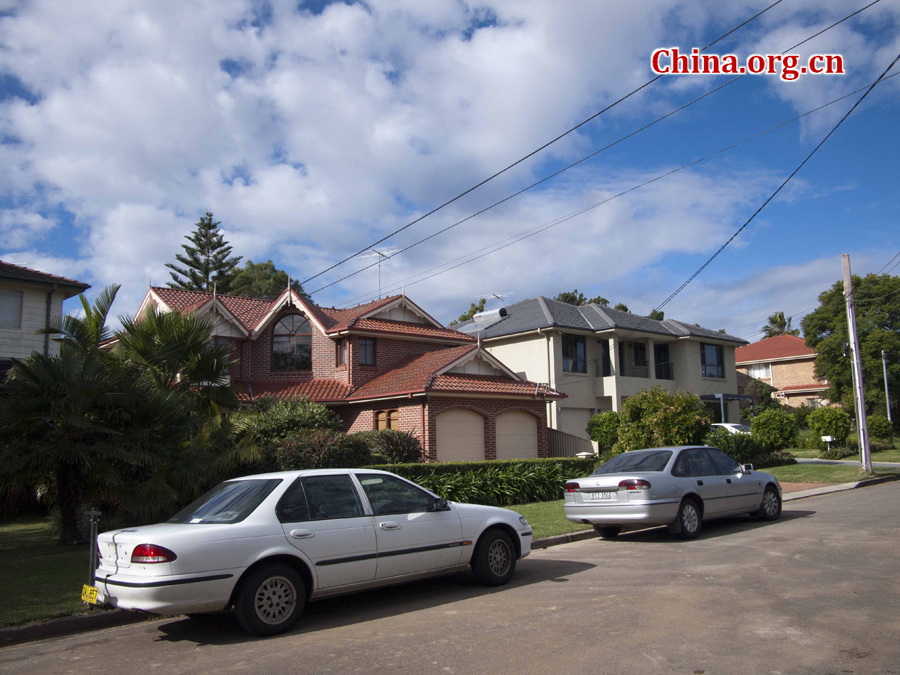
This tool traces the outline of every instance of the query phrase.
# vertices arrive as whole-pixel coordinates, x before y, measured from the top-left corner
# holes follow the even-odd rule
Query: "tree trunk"
[[[78,522],[78,509],[80,505],[80,495],[79,472],[76,466],[58,461],[56,471],[56,496],[61,515],[61,524],[60,543],[64,545],[76,544],[84,541],[79,531]]]

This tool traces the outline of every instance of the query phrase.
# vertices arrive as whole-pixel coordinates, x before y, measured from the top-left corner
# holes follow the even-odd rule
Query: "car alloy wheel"
[[[509,535],[499,529],[490,529],[481,536],[472,555],[471,564],[475,579],[479,584],[487,586],[498,586],[506,584],[512,577],[515,571],[516,561],[516,555],[513,543]]]
[[[496,540],[490,546],[488,550],[488,564],[492,573],[501,578],[508,571],[512,556],[507,543],[501,540]]]
[[[682,539],[686,540],[696,538],[699,534],[702,524],[702,519],[700,511],[700,507],[694,499],[690,498],[686,498],[679,507],[678,520],[680,527],[677,536]]]
[[[265,623],[269,625],[276,625],[284,621],[292,612],[296,606],[297,598],[296,590],[289,580],[282,576],[269,577],[257,590],[254,605],[257,616]]]
[[[768,485],[764,493],[761,506],[756,515],[759,519],[770,521],[776,520],[781,516],[782,504],[781,499],[775,487]]]

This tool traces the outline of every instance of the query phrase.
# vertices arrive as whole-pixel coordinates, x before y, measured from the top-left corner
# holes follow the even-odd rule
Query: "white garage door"
[[[589,440],[590,438],[586,430],[588,423],[593,414],[593,409],[585,408],[564,408],[560,411],[558,429],[561,431]]]
[[[508,411],[496,417],[497,459],[534,458],[538,457],[537,420],[533,415],[519,411]]]
[[[475,412],[461,409],[456,409],[439,414],[436,419],[436,454],[438,461],[479,461],[485,459],[484,438],[484,418]]]

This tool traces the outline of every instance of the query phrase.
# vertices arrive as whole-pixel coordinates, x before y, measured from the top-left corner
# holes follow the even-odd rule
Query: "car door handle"
[[[726,479],[726,483],[731,484],[732,482],[732,480],[730,479]]]
[[[290,536],[294,538],[300,539],[305,538],[310,538],[314,536],[314,533],[311,531],[303,529],[295,529],[290,532]]]
[[[391,530],[400,529],[400,524],[394,521],[386,521],[379,523],[379,527],[385,530]]]
[[[702,480],[698,480],[697,483],[698,486],[703,486],[704,484]]]

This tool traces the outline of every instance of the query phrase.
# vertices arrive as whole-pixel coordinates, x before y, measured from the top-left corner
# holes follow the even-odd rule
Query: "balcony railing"
[[[609,358],[602,358],[595,362],[595,375],[598,377],[607,377],[611,375],[611,364]]]
[[[648,362],[625,362],[622,366],[620,375],[627,377],[648,378],[650,377]]]
[[[655,364],[655,373],[656,379],[667,380],[674,380],[673,364],[668,362]]]

